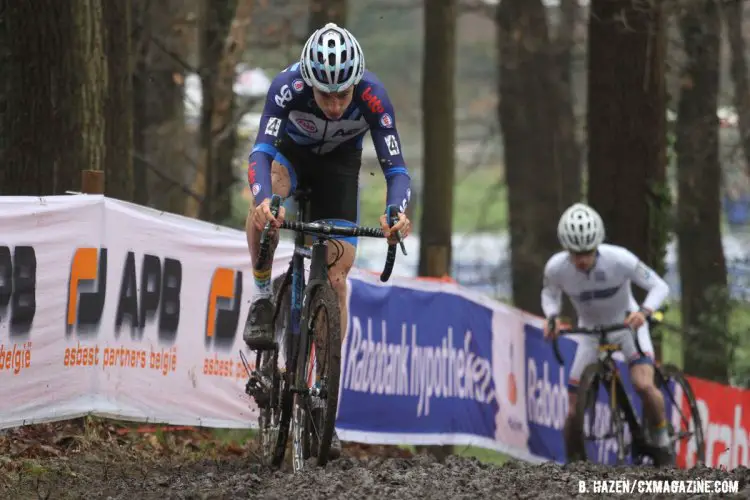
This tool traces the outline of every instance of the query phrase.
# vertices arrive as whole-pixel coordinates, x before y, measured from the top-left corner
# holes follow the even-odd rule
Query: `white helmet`
[[[300,61],[301,74],[306,84],[326,93],[340,92],[359,82],[363,76],[365,64],[361,47],[352,34],[344,28],[339,27],[333,23],[328,23],[322,28],[315,31],[308,39],[303,48]]]
[[[581,203],[576,203],[565,210],[560,219],[558,225],[558,238],[562,247],[569,251],[576,252],[587,252],[593,250],[604,241],[605,233],[603,221],[599,214],[593,208]]]

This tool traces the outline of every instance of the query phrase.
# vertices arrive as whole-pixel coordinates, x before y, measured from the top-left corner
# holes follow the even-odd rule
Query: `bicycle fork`
[[[631,440],[630,445],[631,455],[634,459],[641,456],[644,450],[648,449],[648,445],[645,439],[642,431],[642,427],[639,423],[633,409],[632,403],[619,377],[619,373],[615,369],[610,376],[609,384],[610,406],[616,428],[618,444],[618,464],[624,463],[626,455],[626,451],[624,429],[623,427],[626,422],[630,431]]]

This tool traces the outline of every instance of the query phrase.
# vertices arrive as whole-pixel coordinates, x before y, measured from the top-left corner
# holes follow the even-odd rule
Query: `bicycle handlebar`
[[[370,237],[381,238],[386,236],[381,228],[358,226],[343,226],[321,222],[310,222],[288,221],[284,220],[279,228],[326,238],[334,236],[363,237]],[[260,242],[259,257],[255,267],[259,269],[264,266],[268,257],[270,242],[268,234],[271,229],[271,223],[267,222],[261,234]],[[389,245],[384,268],[380,276],[382,282],[388,281],[392,272],[396,256],[396,245]],[[389,206],[386,210],[389,217],[389,224],[392,228],[398,221],[398,211],[396,206]],[[281,203],[281,197],[273,195],[271,200],[270,209],[273,216],[277,218]],[[399,231],[396,235],[403,254],[408,255]]]

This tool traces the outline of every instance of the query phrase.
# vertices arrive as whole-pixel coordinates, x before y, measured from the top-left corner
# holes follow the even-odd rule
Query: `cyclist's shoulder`
[[[274,76],[272,80],[271,86],[277,85],[290,84],[298,78],[304,86],[304,81],[302,78],[300,66],[299,62],[295,62],[285,67]]]
[[[632,268],[639,263],[640,259],[630,250],[623,246],[611,244],[601,244],[598,248],[600,256],[614,265],[621,265],[627,268]]]
[[[619,245],[608,243],[602,243],[597,248],[600,254],[601,255],[617,259],[628,259],[634,257],[634,253],[626,247]]]
[[[384,85],[373,71],[366,70],[362,78],[355,89],[354,99],[364,114],[380,114],[387,111],[392,112],[392,104]]]
[[[551,256],[547,261],[545,265],[544,272],[548,275],[552,275],[558,273],[563,269],[571,262],[568,258],[568,252],[564,251],[559,251]]]
[[[281,108],[288,109],[295,106],[296,103],[306,103],[308,99],[306,95],[311,92],[309,87],[305,84],[300,71],[298,62],[288,66],[275,75],[271,82],[267,95],[268,101],[274,103]]]

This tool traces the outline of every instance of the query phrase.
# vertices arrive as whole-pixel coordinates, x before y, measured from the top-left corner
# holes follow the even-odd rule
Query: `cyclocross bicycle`
[[[584,452],[584,459],[596,462],[596,448],[587,447],[587,441],[615,439],[617,446],[617,465],[624,464],[629,455],[633,464],[642,464],[649,457],[656,466],[660,461],[659,448],[655,446],[648,435],[648,423],[645,417],[640,421],[628,395],[620,372],[612,356],[622,347],[618,344],[610,343],[607,338],[608,333],[629,328],[622,323],[589,328],[574,328],[561,330],[559,335],[581,334],[598,336],[600,357],[597,361],[587,366],[580,379],[572,433],[580,439],[575,447]],[[697,464],[705,464],[705,449],[702,425],[695,397],[690,385],[679,368],[670,364],[662,366],[655,364],[655,385],[665,394],[665,406],[669,401],[673,406],[672,412],[679,412],[679,429],[674,428],[675,417],[668,420],[668,431],[673,455],[677,442],[694,436],[696,441],[694,450]],[[607,392],[610,416],[609,432],[602,436],[587,437],[585,433],[586,415],[587,410],[595,410],[600,385]],[[686,416],[680,403],[676,401],[672,384],[680,387],[687,402],[690,415]],[[647,318],[650,326],[664,325],[662,311],[657,311]],[[555,355],[560,364],[564,365],[556,337],[553,343]],[[638,336],[633,334],[639,354],[644,355],[638,340]],[[593,428],[598,421],[593,413],[588,420]],[[631,435],[630,443],[626,442],[625,427],[626,423]]]
[[[298,191],[292,194],[298,206],[296,221],[282,221],[281,228],[296,232],[294,251],[288,270],[273,281],[275,347],[271,350],[256,350],[255,370],[251,370],[242,352],[240,353],[249,376],[245,392],[254,398],[259,408],[259,431],[261,455],[264,464],[279,468],[283,462],[291,423],[292,439],[292,463],[294,472],[303,469],[307,459],[314,457],[318,466],[327,464],[338,407],[341,359],[341,334],[346,325],[341,325],[338,298],[328,278],[328,261],[329,243],[333,236],[384,237],[383,229],[357,226],[344,226],[319,222],[305,222],[308,212],[309,190]],[[267,223],[261,235],[259,257],[255,267],[262,268],[268,256],[271,225]],[[379,278],[385,283],[390,277],[396,256],[396,245],[389,245],[384,269]],[[278,214],[282,198],[274,194],[270,208],[275,218]],[[399,220],[396,207],[390,206],[387,210],[391,227]],[[284,369],[279,369],[278,356],[280,348],[284,349]],[[305,258],[310,260],[309,283],[305,283]],[[311,248],[305,245],[305,235],[313,236],[315,240]],[[406,255],[405,247],[398,236],[402,252]]]

